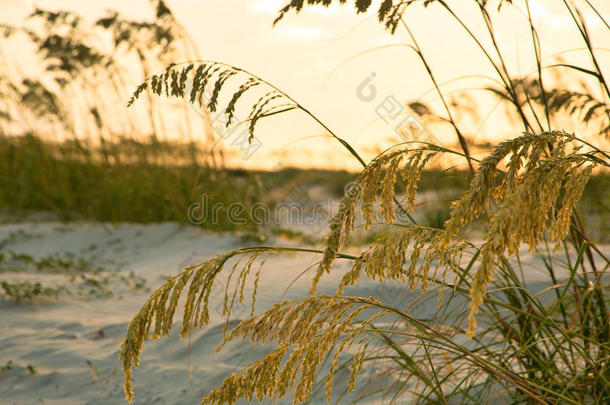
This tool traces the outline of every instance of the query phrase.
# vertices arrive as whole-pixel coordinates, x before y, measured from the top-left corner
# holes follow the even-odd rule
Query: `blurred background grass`
[[[272,172],[222,168],[217,168],[200,162],[204,153],[196,143],[161,142],[154,139],[140,140],[125,138],[115,142],[105,142],[97,146],[90,142],[80,142],[73,140],[58,142],[45,141],[33,134],[21,136],[0,136],[0,212],[14,219],[27,219],[31,213],[53,213],[60,221],[87,220],[110,222],[154,223],[168,221],[189,223],[188,210],[192,204],[200,203],[203,195],[207,195],[209,207],[216,205],[223,207],[217,221],[205,221],[199,225],[207,229],[226,231],[251,231],[259,228],[261,224],[254,224],[248,210],[259,200],[271,206],[283,201],[297,201],[304,199],[312,203],[329,196],[338,201],[346,185],[355,179],[356,174],[344,171],[287,168]],[[441,227],[449,214],[448,203],[457,197],[460,191],[466,189],[470,179],[469,172],[455,169],[425,170],[420,183],[420,199],[417,214],[427,226]],[[610,240],[609,218],[610,214],[610,175],[602,171],[591,178],[579,203],[583,221],[596,233],[590,236],[603,243]],[[231,203],[244,203],[243,223],[229,220],[227,215],[222,215]],[[397,192],[403,191],[398,183]]]

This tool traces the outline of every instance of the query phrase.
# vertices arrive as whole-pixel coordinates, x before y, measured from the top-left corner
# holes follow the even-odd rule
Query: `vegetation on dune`
[[[188,222],[187,209],[191,204],[199,202],[203,193],[207,196],[210,206],[221,202],[224,213],[232,202],[240,202],[249,208],[261,193],[255,174],[245,173],[241,174],[214,168],[200,162],[198,156],[204,153],[196,143],[185,144],[126,139],[112,143],[107,141],[99,147],[72,141],[60,143],[46,142],[36,137],[28,135],[21,137],[0,137],[0,207],[15,214],[42,211],[55,213],[62,220],[84,219],[111,222],[130,222],[153,223],[165,221]],[[210,229],[224,230],[252,229],[253,223],[245,216],[243,224],[232,221],[225,215],[218,215],[216,221],[206,221],[202,225]],[[250,211],[244,209],[244,216]]]
[[[545,65],[541,59],[541,40],[530,12],[530,1],[469,2],[479,13],[487,38],[475,33],[444,0],[386,2],[379,4],[378,19],[393,33],[404,29],[410,41],[407,46],[419,56],[440,98],[445,113],[437,114],[455,133],[460,150],[414,141],[397,145],[368,162],[298,102],[260,78],[232,66],[207,61],[172,65],[142,83],[131,102],[147,89],[158,95],[189,99],[216,111],[219,94],[231,80],[242,83],[224,112],[231,117],[235,104],[246,91],[261,91],[247,121],[252,135],[257,121],[288,109],[297,109],[312,117],[360,162],[364,168],[344,194],[322,249],[255,247],[228,252],[174,276],[151,295],[129,325],[119,356],[124,371],[127,400],[133,400],[133,368],[139,364],[143,342],[169,335],[181,296],[185,295],[181,337],[209,323],[208,300],[218,274],[228,272],[224,304],[227,325],[221,346],[236,339],[248,339],[253,343],[275,342],[275,350],[229,376],[203,399],[204,404],[233,404],[239,399],[278,399],[290,394],[294,403],[307,402],[320,384],[326,385],[326,400],[352,392],[352,399],[375,394],[391,403],[407,398],[417,403],[483,403],[495,399],[517,403],[604,403],[610,401],[610,327],[607,271],[610,263],[591,235],[599,233],[599,222],[585,225],[576,208],[594,171],[606,172],[610,164],[610,154],[602,149],[610,125],[608,85],[580,7],[590,9],[609,27],[592,3],[563,1],[564,12],[573,23],[588,52],[590,67],[569,64]],[[456,118],[456,105],[448,102],[409,24],[409,9],[419,4],[448,12],[494,69],[501,87],[485,89],[497,95],[515,117],[515,137],[492,146],[490,153],[480,160],[471,155],[469,141]],[[412,216],[418,184],[428,161],[435,155],[449,154],[465,158],[473,178],[450,207],[447,220],[439,228],[420,225]],[[320,256],[309,297],[281,302],[259,314],[253,313],[258,281],[267,257],[289,251]],[[507,7],[518,7],[530,30],[536,66],[529,80],[515,79],[500,48],[496,24]],[[359,284],[364,276],[385,283],[393,280],[412,292],[396,302],[387,297],[349,296],[350,286]],[[367,226],[385,223],[391,230],[357,254],[342,253],[359,214]],[[560,68],[594,82],[600,90],[552,88],[547,71]],[[317,294],[318,284],[338,260],[352,262],[333,295]],[[384,385],[355,393],[357,377],[370,363],[384,368]],[[542,285],[531,282],[523,265],[524,245],[549,278]],[[249,299],[252,303],[252,315],[229,331],[232,305]],[[584,123],[595,129],[584,135],[569,133],[556,126],[560,119]],[[315,4],[329,6],[333,1],[293,1],[280,10],[276,23],[287,13]],[[333,383],[339,370],[347,371],[347,388],[341,395]],[[593,202],[607,214],[607,190],[591,190],[601,198]],[[437,311],[425,311],[430,297],[438,297]],[[371,1],[356,1],[357,12],[369,10]],[[467,237],[472,226],[479,230],[483,240]],[[213,89],[211,99],[200,98],[207,85]],[[246,283],[254,285],[250,298],[243,293]],[[596,186],[606,183],[606,174],[594,179]],[[405,197],[398,201],[397,188],[401,187]],[[193,83],[190,93],[185,92],[185,82]],[[430,108],[421,108],[422,115],[430,115]]]
[[[0,209],[11,211],[45,210],[67,219],[81,218],[115,222],[187,221],[187,209],[205,193],[209,205],[238,202],[248,208],[260,201],[263,191],[298,181],[327,184],[330,195],[342,194],[322,247],[251,246],[224,253],[171,277],[148,298],[129,324],[119,355],[128,401],[134,398],[133,375],[146,340],[169,336],[182,301],[180,337],[208,324],[211,292],[220,273],[225,273],[223,310],[226,320],[221,347],[237,339],[276,345],[264,356],[230,375],[204,398],[202,404],[232,404],[241,399],[292,397],[294,403],[308,402],[321,390],[328,401],[345,398],[355,401],[366,395],[390,402],[439,403],[484,403],[496,399],[513,403],[610,403],[610,304],[607,272],[610,262],[598,244],[608,240],[610,152],[604,150],[610,131],[610,89],[582,10],[588,10],[606,29],[610,26],[590,0],[558,1],[582,43],[588,59],[582,66],[561,61],[551,65],[541,57],[544,44],[531,13],[529,0],[472,0],[459,6],[470,7],[481,17],[476,32],[446,0],[380,1],[373,12],[391,34],[404,34],[438,96],[440,112],[419,100],[408,103],[409,109],[432,128],[444,126],[454,134],[456,148],[415,140],[394,145],[369,161],[302,104],[266,80],[240,68],[215,61],[198,61],[196,47],[163,0],[153,0],[154,18],[149,21],[132,21],[113,11],[91,26],[75,13],[37,9],[30,18],[40,23],[36,28],[0,26],[0,31],[7,39],[20,34],[33,45],[44,64],[42,77],[26,77],[17,69],[0,71]],[[496,85],[480,89],[496,97],[514,122],[513,137],[488,147],[484,157],[472,153],[478,148],[459,119],[472,108],[447,95],[409,22],[411,7],[435,7],[449,15],[490,65]],[[223,117],[226,129],[245,126],[251,143],[260,121],[288,111],[301,112],[315,121],[362,165],[361,173],[285,170],[274,173],[249,173],[223,168],[223,149],[214,142],[208,111]],[[283,300],[260,314],[255,311],[258,283],[268,258],[289,253],[315,256],[319,261],[312,269],[309,295],[296,300]],[[534,67],[530,75],[515,75],[500,42],[500,22],[507,8],[517,8],[529,30]],[[37,283],[2,281],[0,295],[19,302],[66,293]],[[354,287],[371,281],[401,287],[400,295],[353,296]],[[418,192],[451,188],[446,206],[439,204],[429,210],[419,204]],[[219,230],[260,230],[246,218],[245,224],[222,215],[203,226]],[[293,0],[280,10],[276,22],[311,5],[331,6],[332,0]],[[384,369],[378,385],[358,386],[358,377],[370,364]],[[440,155],[462,160],[465,170],[431,168],[431,161]],[[139,85],[129,100],[127,90],[133,83],[117,56],[134,62]],[[251,304],[250,318],[230,323],[235,305],[246,302]],[[532,281],[524,256],[539,264],[548,281]],[[319,287],[327,273],[343,271],[333,293]],[[199,111],[204,140],[194,141],[195,124],[189,112],[191,102]],[[0,256],[4,264],[42,265],[32,259]],[[95,274],[82,282],[101,283],[113,279],[113,275]],[[359,240],[354,231],[359,221],[372,232]],[[167,119],[181,113],[183,127],[171,128]],[[371,10],[372,1],[355,1],[358,13]],[[248,107],[249,115],[240,121],[235,109]],[[129,287],[142,288],[137,279],[122,279]],[[137,112],[146,113],[148,125],[139,124]],[[583,133],[565,131],[566,121],[570,128],[584,127]],[[179,135],[183,143],[167,141],[170,134]],[[64,262],[56,258],[47,262],[62,268]],[[119,107],[128,98],[131,109]]]
[[[287,233],[285,229],[265,229],[265,224],[255,224],[247,215],[254,204],[263,198],[262,190],[278,190],[280,199],[285,195],[287,185],[296,184],[303,198],[309,198],[306,194],[310,187],[322,185],[332,199],[341,198],[346,186],[358,178],[357,172],[287,168],[273,172],[209,168],[199,157],[204,154],[197,143],[158,142],[147,140],[122,139],[116,143],[106,142],[100,148],[85,142],[49,142],[32,135],[0,137],[0,210],[10,216],[27,218],[31,212],[51,212],[61,220],[95,220],[107,222],[122,222],[155,223],[165,221],[190,223],[186,210],[192,203],[199,203],[204,192],[211,206],[222,203],[225,208],[234,202],[244,203],[244,223],[229,220],[226,215],[218,215],[218,221],[204,221],[198,225],[212,230],[256,232],[258,240],[261,233],[278,232]],[[451,212],[445,204],[459,195],[459,190],[467,188],[471,177],[467,171],[455,169],[427,169],[422,172],[417,188],[419,192],[434,192],[433,196],[415,206],[415,214],[423,225],[441,228]],[[590,224],[589,236],[601,242],[607,242],[610,234],[607,219],[610,214],[607,191],[610,179],[606,172],[592,174],[578,203],[584,215],[581,220]],[[399,180],[395,186],[395,192],[401,196],[405,191],[405,184]],[[265,202],[271,207],[280,201],[266,198]],[[351,245],[365,242],[352,239],[346,242]],[[374,231],[366,240],[374,237]]]

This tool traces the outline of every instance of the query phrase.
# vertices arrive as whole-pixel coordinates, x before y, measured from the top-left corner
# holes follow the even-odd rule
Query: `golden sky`
[[[319,119],[369,157],[397,136],[394,131],[395,121],[380,118],[380,105],[390,98],[400,102],[422,99],[441,111],[438,97],[435,93],[423,67],[413,52],[402,44],[409,42],[406,31],[399,29],[393,37],[377,22],[374,4],[369,13],[356,15],[351,6],[314,7],[306,8],[298,15],[292,13],[276,26],[271,26],[278,10],[287,0],[166,0],[169,5],[197,43],[200,53],[205,59],[222,61],[248,70],[267,80],[286,92],[317,115]],[[468,75],[494,75],[488,63],[455,22],[438,6],[423,7],[416,5],[408,9],[405,16],[440,82],[454,81],[442,86],[448,94],[467,89],[479,106],[480,122],[465,122],[466,132],[479,141],[508,137],[511,129],[503,120],[493,98],[484,96],[480,88],[493,83],[487,79],[473,78],[453,80]],[[349,158],[337,142],[302,138],[324,133],[318,125],[299,112],[291,112],[282,117],[271,118],[262,123],[257,134],[263,146],[251,158],[243,162],[244,166],[279,167],[289,165],[357,167],[346,163]],[[556,63],[552,57],[560,52],[565,61],[588,65],[581,39],[559,0],[530,0],[532,13],[542,38],[542,55],[548,64]],[[147,0],[108,0],[101,2],[66,0],[29,1],[23,0],[0,0],[0,21],[19,25],[35,5],[51,9],[70,9],[92,20],[104,14],[106,9],[116,9],[133,18],[146,18],[152,15]],[[516,6],[503,9],[496,30],[510,69],[514,76],[531,73],[535,68],[529,31],[521,1],[515,0]],[[610,77],[610,32],[591,11],[582,6],[603,68]],[[486,45],[483,22],[470,0],[449,1]],[[368,79],[366,86],[373,85],[377,95],[369,101],[358,95],[358,89]],[[610,20],[610,0],[591,0],[601,13]],[[440,131],[435,135],[440,142],[450,144],[455,141],[449,131]],[[290,151],[288,158],[281,152]]]

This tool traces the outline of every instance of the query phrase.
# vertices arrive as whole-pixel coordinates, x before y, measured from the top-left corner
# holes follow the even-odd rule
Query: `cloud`
[[[307,26],[289,25],[284,26],[280,26],[275,29],[279,37],[287,40],[296,41],[318,40],[323,38],[328,37],[329,34],[327,30],[319,26]]]
[[[269,14],[273,15],[277,14],[280,9],[286,4],[286,0],[256,0],[250,5],[249,9],[256,13],[265,14]]]
[[[256,0],[250,5],[249,9],[253,12],[263,14],[276,15],[280,9],[284,7],[289,2],[286,0]],[[314,14],[320,14],[324,15],[333,14],[343,8],[349,9],[349,7],[343,7],[337,3],[333,3],[327,7],[320,5],[309,5],[303,9]]]

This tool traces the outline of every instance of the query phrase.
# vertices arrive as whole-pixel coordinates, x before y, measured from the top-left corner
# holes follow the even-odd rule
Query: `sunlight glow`
[[[534,1],[530,3],[530,11],[533,19],[539,19],[547,17],[549,15],[549,11],[546,9],[545,5],[537,1]]]

